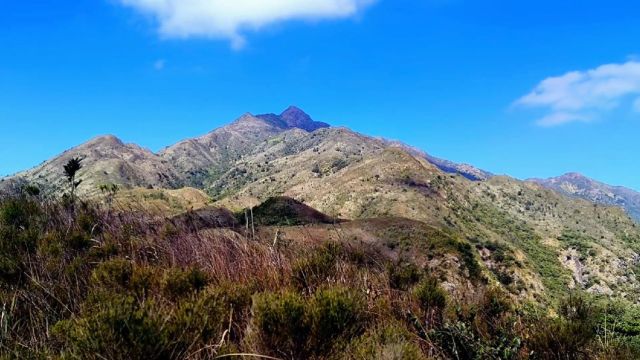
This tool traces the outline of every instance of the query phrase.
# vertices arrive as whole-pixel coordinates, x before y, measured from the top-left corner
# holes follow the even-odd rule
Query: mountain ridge
[[[321,129],[334,128],[330,124],[313,120],[307,113],[295,106],[290,106],[278,115],[272,113],[256,115],[246,113],[227,125],[219,127],[199,136],[185,139],[154,152],[137,144],[126,143],[114,135],[108,134],[95,137],[77,146],[71,148],[37,166],[3,178],[3,182],[13,179],[23,179],[53,188],[52,192],[64,188],[63,174],[47,164],[53,160],[77,157],[85,158],[85,169],[80,173],[86,176],[88,169],[107,167],[109,171],[92,182],[91,194],[97,193],[97,187],[103,183],[114,183],[128,187],[134,186],[147,187],[167,187],[174,188],[183,186],[206,187],[205,180],[211,176],[210,168],[220,173],[232,168],[232,163],[247,155],[251,148],[264,141],[282,133],[301,131],[311,133]],[[466,164],[458,164],[431,156],[423,151],[400,142],[381,139],[384,146],[399,146],[412,153],[425,158],[446,172],[460,174],[472,180],[486,180],[493,174]],[[96,156],[90,156],[91,153],[118,162],[118,164],[103,164],[104,160]],[[142,162],[142,167],[127,162]],[[60,161],[53,162],[58,166]]]
[[[585,199],[597,204],[618,206],[624,209],[636,220],[640,222],[640,193],[627,187],[610,185],[605,183],[588,177],[582,174],[575,172],[569,172],[560,176],[544,179],[536,178],[528,179],[528,181],[535,182],[569,196]]]
[[[471,257],[481,256],[488,277],[508,289],[515,297],[528,298],[539,296],[545,291],[557,295],[572,287],[599,294],[616,294],[621,297],[640,299],[640,283],[634,272],[640,263],[640,229],[619,207],[594,206],[592,202],[564,194],[541,184],[491,174],[468,166],[442,161],[438,163],[425,152],[401,143],[360,134],[347,128],[322,126],[295,109],[289,109],[289,115],[265,115],[261,118],[247,113],[228,125],[213,130],[199,137],[183,140],[156,153],[109,136],[95,138],[21,174],[24,180],[42,186],[55,185],[56,195],[65,191],[66,181],[62,169],[65,161],[76,156],[83,156],[85,166],[78,176],[84,180],[78,195],[99,198],[98,186],[106,182],[121,185],[130,202],[148,203],[172,211],[191,206],[213,205],[242,213],[243,209],[256,207],[274,198],[290,198],[335,219],[350,221],[375,218],[402,217],[457,234],[464,250]],[[160,190],[192,187],[193,201],[171,205],[172,197]]]

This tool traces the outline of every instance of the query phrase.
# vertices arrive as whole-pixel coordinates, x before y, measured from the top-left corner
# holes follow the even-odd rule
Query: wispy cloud
[[[344,18],[354,16],[376,0],[120,0],[118,1],[158,20],[160,33],[166,37],[188,38],[192,37],[225,38],[231,40],[233,48],[241,48],[245,43],[245,38],[243,34],[244,30],[255,30],[271,24],[288,20],[303,19],[315,20],[324,19]]]
[[[596,119],[607,112],[619,108],[623,102],[628,106],[630,98],[640,94],[640,62],[633,60],[620,64],[606,64],[590,70],[569,72],[561,76],[548,78],[539,83],[532,92],[516,101],[516,105],[534,108],[543,108],[548,110],[548,114],[538,120],[538,124],[544,126],[554,126],[579,121],[590,121]],[[640,111],[640,98],[638,98],[633,105],[634,110]]]

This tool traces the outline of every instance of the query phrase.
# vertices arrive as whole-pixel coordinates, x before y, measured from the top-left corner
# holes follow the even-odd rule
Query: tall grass
[[[243,231],[230,228],[195,229],[190,224],[135,211],[116,211],[80,202],[72,207],[62,202],[44,201],[29,193],[18,196],[0,198],[0,352],[2,358],[163,359],[205,359],[236,354],[250,354],[283,359],[318,358],[373,358],[396,359],[443,358],[475,359],[534,358],[605,358],[612,354],[634,358],[633,343],[610,327],[604,342],[598,306],[574,301],[559,309],[555,317],[542,309],[534,311],[514,302],[506,293],[474,280],[477,275],[461,270],[459,276],[474,276],[464,297],[453,297],[433,274],[417,264],[392,259],[362,243],[339,242],[293,242],[274,245],[273,238],[243,237]],[[571,340],[571,331],[580,331],[582,341]]]

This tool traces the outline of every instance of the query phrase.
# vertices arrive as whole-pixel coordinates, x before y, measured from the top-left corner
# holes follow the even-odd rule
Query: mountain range
[[[62,171],[63,165],[74,156],[83,158],[78,194],[82,197],[99,199],[101,184],[117,184],[123,189],[121,196],[142,204],[150,200],[171,204],[159,208],[179,211],[194,207],[216,206],[236,211],[257,206],[270,199],[283,197],[294,199],[335,219],[353,220],[388,218],[405,218],[443,231],[459,241],[463,253],[479,258],[487,275],[519,298],[541,298],[543,293],[558,294],[572,286],[594,293],[615,295],[636,301],[640,300],[640,280],[635,277],[640,261],[640,228],[630,215],[638,217],[638,193],[628,189],[616,188],[573,174],[554,179],[523,181],[493,174],[466,164],[459,164],[438,158],[399,142],[371,137],[343,128],[316,121],[297,107],[290,107],[280,114],[243,115],[232,123],[199,137],[178,142],[156,153],[133,144],[126,144],[112,136],[102,136],[67,151],[35,168],[17,174],[1,181],[4,188],[23,183],[35,184],[47,194],[60,194],[66,190],[67,183]],[[401,235],[393,246],[406,247]],[[193,200],[181,202],[175,199],[186,194]],[[413,237],[411,229],[401,229],[408,239]]]
[[[568,195],[588,200],[600,204],[618,206],[626,210],[631,216],[640,221],[640,193],[625,187],[617,186],[613,186],[591,179],[579,173],[568,173],[562,176],[546,179],[530,179],[530,180],[557,191]]]

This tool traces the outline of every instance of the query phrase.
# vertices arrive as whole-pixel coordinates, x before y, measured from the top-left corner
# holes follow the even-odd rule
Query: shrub
[[[114,259],[102,263],[94,269],[91,276],[93,285],[99,290],[114,291],[129,291],[133,294],[140,296],[144,295],[158,283],[157,276],[153,269],[141,266],[134,266],[131,261],[120,259]]]
[[[182,302],[171,320],[166,326],[167,337],[171,339],[172,357],[182,358],[199,349],[204,349],[212,342],[220,343],[224,333],[230,326],[230,314],[232,307],[228,302],[223,293],[214,288],[208,291],[205,291]]]
[[[432,277],[427,277],[418,284],[414,290],[415,297],[423,310],[427,311],[437,309],[442,310],[446,305],[446,293],[440,286],[437,280]]]
[[[102,294],[93,296],[90,307],[85,308],[81,317],[62,321],[55,325],[53,331],[66,346],[71,357],[87,359],[155,359],[168,358],[170,352],[168,335],[163,331],[164,323],[162,316],[163,312],[153,301],[147,301],[140,303],[133,297],[125,295]]]
[[[307,314],[305,301],[301,296],[293,292],[286,291],[280,294],[272,293],[264,293],[255,296],[253,300],[253,307],[252,311],[255,325],[259,333],[260,340],[265,348],[273,350],[277,349],[279,353],[275,355],[285,356],[293,358],[304,358],[307,349],[306,345],[311,329],[311,325],[310,320]]]
[[[92,280],[94,284],[107,288],[122,288],[126,289],[129,288],[133,273],[133,264],[129,261],[121,259],[115,259],[100,264],[92,273]]]
[[[469,273],[469,275],[472,279],[476,279],[480,277],[481,273],[481,269],[475,256],[475,250],[469,243],[465,242],[457,242],[456,247],[460,254],[462,258],[463,262]]]
[[[474,328],[465,322],[458,321],[451,323],[445,323],[442,327],[431,332],[430,338],[439,346],[446,355],[447,358],[451,358],[464,360],[487,359],[513,359],[517,358],[520,348],[521,342],[517,336],[511,336],[485,339],[474,331]]]
[[[389,264],[387,267],[387,271],[389,278],[389,284],[392,289],[396,289],[400,290],[405,291],[414,285],[421,279],[422,275],[420,269],[414,264],[405,262],[401,262],[397,264]]]
[[[348,342],[354,336],[358,335],[362,329],[365,321],[365,303],[363,297],[354,291],[346,288],[337,287],[320,290],[315,294],[309,306],[309,313],[312,320],[312,344],[315,350],[323,352],[333,347],[335,339],[342,338]]]
[[[175,268],[167,271],[163,280],[162,285],[163,291],[165,295],[172,299],[179,299],[193,292],[202,290],[208,283],[208,276],[202,271],[196,268],[184,269],[175,269]]]
[[[12,199],[0,204],[0,280],[5,283],[12,284],[22,283],[23,278],[22,274],[25,267],[25,262],[30,254],[35,253],[39,234],[39,230],[35,223],[34,218],[41,212],[35,203],[22,199]]]
[[[25,229],[30,227],[33,217],[37,216],[40,212],[40,210],[36,203],[23,199],[17,198],[19,199],[10,199],[4,202],[0,207],[0,221],[3,225],[17,229]]]
[[[368,359],[401,360],[416,360],[427,359],[413,340],[412,334],[398,323],[394,323],[378,326],[352,341],[346,349],[341,358],[345,360]]]
[[[598,312],[590,301],[580,296],[571,296],[561,302],[558,318],[542,318],[535,322],[535,327],[531,329],[530,337],[527,345],[533,355],[539,358],[558,358],[575,359],[586,358],[588,347],[595,336],[595,329]]]

